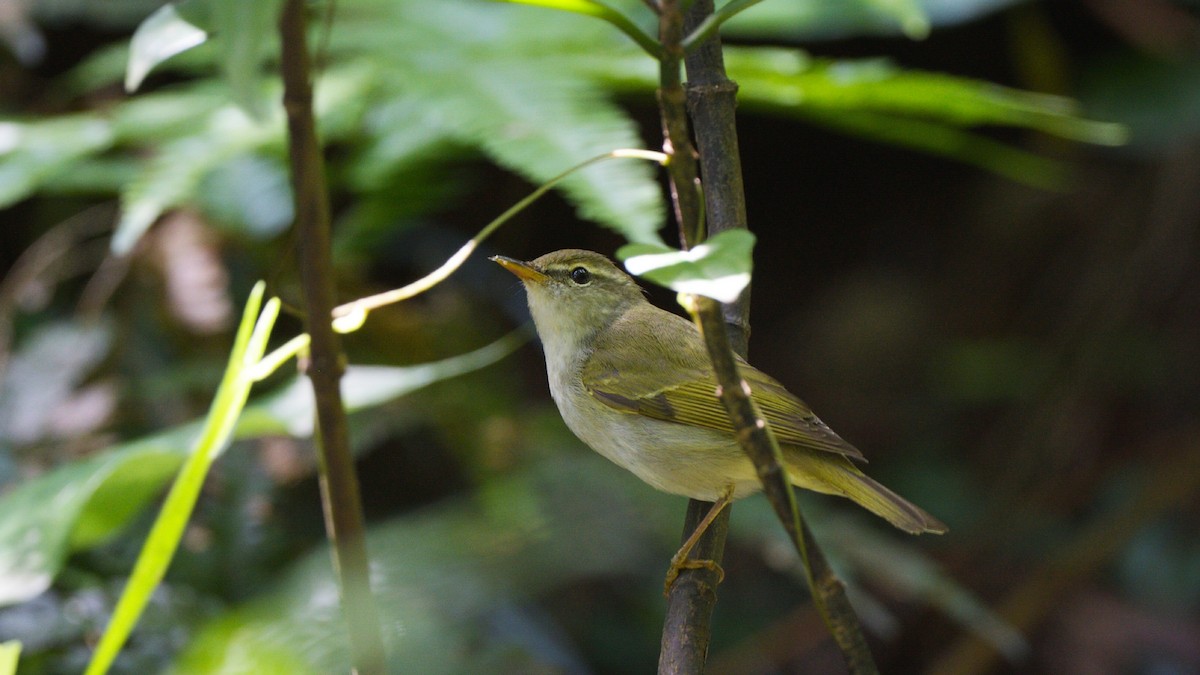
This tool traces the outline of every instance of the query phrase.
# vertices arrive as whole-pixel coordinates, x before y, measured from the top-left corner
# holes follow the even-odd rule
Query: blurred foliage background
[[[834,2],[770,0],[725,26],[732,77],[742,85],[739,130],[755,255],[752,360],[798,393],[871,459],[871,473],[951,525],[946,537],[907,539],[836,500],[804,496],[809,516],[850,587],[884,672],[1200,673],[1200,427],[1200,243],[1200,7],[1192,0]],[[0,640],[22,641],[21,673],[78,673],[113,607],[160,497],[219,381],[237,309],[256,278],[293,305],[298,297],[270,3],[190,3],[190,8],[252,7],[204,16],[215,38],[155,68],[136,95],[122,91],[132,31],[162,3],[149,0],[44,0],[0,5],[0,243]],[[408,672],[649,672],[656,662],[662,617],[661,580],[682,520],[684,500],[658,494],[581,446],[557,418],[537,346],[446,361],[489,345],[526,319],[520,287],[479,255],[433,293],[380,312],[346,342],[352,363],[416,368],[358,371],[354,435],[387,638],[396,666]],[[653,62],[610,26],[579,16],[471,1],[343,0],[313,34],[320,48],[319,117],[330,164],[341,300],[401,285],[434,268],[476,230],[544,180],[583,158],[621,146],[657,146]],[[119,672],[334,672],[345,659],[308,435],[280,375],[264,384],[239,441],[215,466],[180,554],[116,667]],[[811,608],[793,556],[761,498],[736,505],[709,665],[715,673],[838,672],[839,656]],[[628,236],[648,236],[664,222],[660,185],[649,167],[610,163],[584,174],[492,237],[484,250],[527,259],[564,246],[611,252]],[[1130,142],[1113,148],[1114,130],[1080,118],[1127,124]],[[281,320],[280,340],[299,329],[295,317]],[[643,5],[614,3],[644,23]]]

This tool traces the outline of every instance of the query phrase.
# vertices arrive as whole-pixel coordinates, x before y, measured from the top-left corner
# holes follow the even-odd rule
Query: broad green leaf
[[[112,535],[155,496],[182,465],[200,430],[195,421],[146,438],[121,444],[87,459],[62,466],[20,485],[0,498],[0,606],[30,599],[48,588],[71,552],[96,544]],[[527,339],[514,334],[473,352],[427,364],[404,367],[349,367],[343,382],[343,394],[349,412],[377,405],[437,381],[487,366],[509,354]],[[232,433],[235,439],[248,439],[270,434],[309,433],[313,417],[312,401],[302,393],[308,382],[298,378],[292,383],[246,408]]]
[[[1124,143],[1126,130],[1120,125],[1080,119],[1076,103],[1067,98],[1017,90],[981,81],[937,73],[902,69],[884,60],[839,61],[815,60],[793,50],[729,48],[726,57],[731,76],[742,85],[741,101],[748,106],[768,106],[783,112],[856,112],[917,118],[957,127],[996,125],[1031,128],[1075,141],[1111,145]]]
[[[1130,49],[1126,52],[1094,60],[1080,76],[1080,98],[1097,114],[1129,124],[1132,145],[1156,152],[1168,152],[1200,135],[1200,58],[1195,53],[1175,59],[1165,59]]]
[[[660,46],[652,37],[638,27],[635,23],[615,9],[604,3],[591,0],[503,0],[515,4],[523,4],[560,10],[598,18],[608,22],[631,38],[650,55],[657,58],[660,51]]]
[[[148,17],[139,25],[131,39],[124,88],[129,92],[135,91],[154,67],[175,55],[202,44],[207,38],[207,33],[182,17],[174,3],[167,3]]]
[[[723,302],[733,302],[750,282],[752,266],[752,254],[755,238],[749,230],[735,229],[722,232],[689,250],[683,251],[656,244],[628,244],[617,251],[629,272],[681,293],[701,295]]]
[[[281,8],[281,0],[256,0],[250,3],[243,0],[210,0],[214,31],[219,46],[221,69],[233,100],[253,118],[261,120],[268,114],[264,89],[263,66],[270,54],[278,51],[275,26]]]
[[[990,125],[1031,129],[1082,142],[1110,145],[1125,143],[1127,132],[1122,125],[1079,118],[1077,104],[1069,99],[1007,88],[981,81],[930,72],[904,70],[880,59],[851,61],[813,59],[798,50],[725,47],[725,55],[730,77],[739,83],[739,104],[741,109],[794,117],[853,135],[941,155],[999,173],[1015,181],[1051,187],[1062,182],[1066,168],[1056,162],[976,133],[973,129]],[[596,63],[593,70],[613,86],[632,92],[652,88],[657,76],[654,68],[637,59],[625,58]]]
[[[586,159],[618,148],[643,146],[632,121],[616,106],[583,63],[599,53],[640,54],[607,27],[572,16],[529,8],[448,0],[436,3],[373,1],[356,5],[363,14],[345,22],[331,37],[331,54],[375,52],[379,58],[380,84],[391,106],[403,97],[422,109],[421,117],[436,120],[443,137],[466,147],[477,147],[498,163],[539,184]],[[620,231],[633,241],[654,241],[665,216],[661,192],[650,167],[625,162],[597,164],[562,182],[562,189],[585,217]]]
[[[109,149],[114,141],[113,127],[109,122],[97,116],[78,114],[37,121],[0,120],[0,207],[8,206],[28,196],[44,184],[62,173],[68,173],[75,162],[84,157]]]
[[[257,154],[245,153],[215,167],[203,180],[199,188],[198,200],[207,214],[218,221],[236,225],[238,229],[254,237],[267,238],[285,231],[293,221],[293,209],[292,194],[285,162],[277,157],[265,157]]]
[[[0,644],[0,675],[16,675],[18,663],[21,650],[21,643],[16,641],[8,641]]]
[[[529,642],[571,649],[550,631],[540,632],[535,622],[521,625],[527,640],[515,639],[513,631],[495,630],[497,620],[516,621],[531,598],[576,579],[599,575],[627,578],[641,572],[648,588],[661,584],[661,569],[656,560],[670,555],[668,544],[676,529],[670,496],[647,489],[594,454],[578,452],[530,466],[489,483],[477,494],[432,505],[418,512],[369,528],[367,546],[371,555],[372,583],[390,656],[389,672],[440,673],[497,672],[541,672]],[[321,547],[284,572],[278,584],[263,595],[221,617],[200,632],[175,665],[176,674],[268,672],[282,664],[307,674],[346,671],[347,648],[328,551]],[[506,658],[516,657],[526,668],[514,667]]]
[[[202,180],[215,167],[249,149],[260,146],[278,136],[277,119],[274,124],[258,124],[239,109],[228,105],[214,111],[208,118],[208,133],[184,137],[164,145],[156,156],[149,161],[141,176],[126,187],[122,194],[122,212],[112,240],[112,250],[118,254],[127,253],[148,229],[167,209],[182,205],[192,199]]]
[[[255,120],[235,104],[228,103],[204,109],[206,113],[197,117],[191,109],[168,97],[162,97],[143,109],[132,107],[136,113],[122,119],[119,128],[130,133],[139,120],[156,117],[158,127],[164,130],[186,124],[188,133],[163,143],[146,163],[140,175],[126,186],[121,194],[122,212],[112,242],[114,252],[127,253],[152,224],[167,210],[194,202],[204,179],[217,168],[255,151],[263,152],[283,144],[284,122],[282,109],[277,101],[266,120]],[[341,138],[357,126],[363,108],[362,95],[372,84],[370,71],[364,68],[347,67],[329,71],[316,93],[314,103],[317,115],[325,122],[326,139]],[[200,105],[210,105],[214,102],[206,95],[197,94]]]
[[[992,13],[1014,4],[1020,0],[844,0],[837,2],[818,0],[791,0],[783,2],[765,2],[728,23],[724,31],[731,36],[762,41],[776,39],[807,41],[823,39],[838,39],[869,35],[903,35],[919,39],[927,33],[930,26],[954,25]]]
[[[122,446],[112,452],[60,467],[42,476],[26,481],[0,499],[0,605],[12,604],[34,597],[48,588],[72,548],[76,530],[80,531],[79,540],[84,543],[95,542],[110,532],[115,520],[125,520],[157,493],[181,463],[187,440],[195,430],[191,427]],[[104,510],[113,506],[113,500],[105,497],[116,493],[104,488],[111,483],[127,490],[116,513]],[[94,495],[100,495],[96,510],[88,511]],[[137,480],[126,480],[121,476],[134,476]]]

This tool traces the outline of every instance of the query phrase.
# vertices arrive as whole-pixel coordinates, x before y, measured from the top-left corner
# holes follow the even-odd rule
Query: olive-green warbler
[[[732,425],[716,394],[717,384],[701,334],[692,322],[649,304],[636,282],[601,254],[582,250],[560,250],[526,262],[500,256],[491,258],[523,281],[534,322],[544,348],[551,394],[567,426],[587,445],[657,489],[722,505],[761,489],[755,468],[736,442]],[[908,533],[945,533],[946,527],[935,518],[864,474],[854,463],[865,461],[860,451],[836,434],[778,382],[739,358],[740,371],[779,442],[790,481],[798,487],[848,498]]]

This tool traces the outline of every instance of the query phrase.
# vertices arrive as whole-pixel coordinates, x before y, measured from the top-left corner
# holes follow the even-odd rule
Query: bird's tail
[[[846,458],[822,452],[800,450],[787,453],[787,463],[792,482],[799,487],[823,493],[843,496],[881,517],[900,529],[912,534],[929,533],[941,534],[946,532],[948,528],[936,518],[867,476]]]

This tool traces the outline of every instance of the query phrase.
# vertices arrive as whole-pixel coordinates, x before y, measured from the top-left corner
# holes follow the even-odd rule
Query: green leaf
[[[234,106],[225,106],[210,114],[205,133],[180,138],[163,145],[157,155],[149,161],[140,176],[126,187],[121,195],[122,211],[112,242],[112,250],[118,255],[128,253],[145,232],[167,209],[185,204],[194,198],[203,178],[217,166],[252,148],[259,147],[280,135],[278,125],[258,124]]]
[[[360,16],[344,23],[331,35],[331,54],[372,53],[380,69],[376,77],[391,106],[406,98],[423,111],[413,119],[436,120],[435,131],[443,138],[467,147],[477,147],[501,165],[539,185],[586,159],[618,148],[643,146],[633,122],[609,98],[590,67],[597,53],[632,55],[649,62],[605,26],[579,21],[577,17],[527,8],[446,0],[438,3],[374,1],[358,5]],[[609,162],[592,166],[562,182],[561,187],[584,216],[621,232],[632,241],[654,241],[665,216],[661,190],[650,167],[628,162]]]
[[[0,644],[0,675],[16,675],[18,663],[22,646],[20,642],[16,641],[8,641]]]
[[[590,0],[503,0],[515,4],[522,4],[550,8],[598,18],[606,21],[631,38],[648,54],[657,59],[661,51],[660,46],[652,37],[640,29],[637,25],[615,9],[603,3]]]
[[[742,109],[798,118],[853,135],[940,155],[996,172],[1017,181],[1050,188],[1064,182],[1065,167],[1059,163],[974,132],[976,128],[988,126],[1026,128],[1081,142],[1115,146],[1126,141],[1127,131],[1122,125],[1079,118],[1077,104],[1070,99],[1007,88],[981,81],[929,72],[904,70],[880,59],[850,61],[813,59],[798,50],[725,47],[725,55],[731,78],[739,82],[739,105]],[[654,87],[656,71],[638,59],[625,58],[596,63],[595,72],[616,88],[639,92]]]
[[[554,645],[555,636],[536,632],[536,623],[521,626],[527,638],[514,640],[512,631],[494,629],[499,616],[510,617],[531,599],[573,580],[596,575],[630,577],[641,572],[647,589],[662,578],[655,558],[671,555],[666,543],[674,530],[669,496],[645,489],[594,454],[581,452],[528,466],[493,481],[468,498],[450,499],[369,529],[367,547],[371,554],[372,583],[391,655],[387,671],[423,673],[530,672],[529,660],[546,657],[526,653],[531,643]],[[200,632],[175,664],[176,674],[268,672],[327,673],[345,671],[349,658],[327,549],[320,547],[283,572],[279,582],[256,599],[225,614]],[[513,651],[522,667],[502,667]],[[298,670],[271,671],[279,663]]]
[[[96,116],[80,114],[60,117],[41,121],[0,121],[0,207],[8,206],[28,196],[60,174],[68,173],[74,162],[89,155],[108,149],[114,141],[113,127],[109,122]]]
[[[788,2],[769,2],[741,14],[727,24],[725,33],[743,40],[799,42],[826,39],[840,39],[871,35],[904,35],[913,39],[924,38],[930,27],[957,24],[997,11],[1019,0],[841,0],[834,2],[815,0],[793,0]]]
[[[185,135],[175,136],[160,145],[135,180],[126,185],[121,195],[122,213],[113,238],[112,249],[119,254],[128,252],[152,224],[168,209],[194,202],[205,178],[214,170],[253,151],[266,151],[283,144],[284,121],[282,107],[276,102],[265,120],[255,120],[235,104],[215,105],[208,92],[195,92],[182,100],[165,96],[143,106],[133,105],[120,119],[119,130],[135,135],[136,124],[143,119],[165,137],[185,131]],[[362,113],[364,92],[372,85],[371,70],[359,67],[344,67],[329,71],[315,94],[314,107],[324,126],[326,139],[339,139],[357,127]],[[188,105],[189,100],[195,101],[206,112],[198,117]]]
[[[281,0],[211,0],[214,31],[219,42],[221,69],[234,102],[255,119],[262,120],[267,114],[264,88],[263,66],[270,54],[277,51],[274,26],[280,11]]]
[[[85,544],[99,541],[149,500],[181,464],[188,437],[194,433],[194,426],[133,443],[123,445],[108,453],[60,467],[40,477],[24,482],[0,499],[0,605],[12,604],[34,597],[47,589],[69,553],[75,540]],[[114,501],[100,493],[117,494],[104,488],[111,482],[127,490],[115,511],[105,510],[114,506]],[[95,510],[90,509],[92,497],[100,494]],[[126,480],[123,476],[135,476],[137,480]]]
[[[502,359],[528,340],[528,336],[518,331],[479,349],[459,356],[430,363],[403,367],[381,366],[353,366],[348,368],[342,380],[343,400],[348,412],[372,407],[404,395],[439,381],[477,370]],[[307,379],[297,378],[288,385],[259,401],[255,407],[255,414],[261,414],[286,425],[287,432],[296,436],[310,436],[313,430],[314,408],[312,388]]]
[[[205,42],[211,33],[217,46],[214,50],[231,99],[253,118],[262,119],[267,113],[264,91],[263,64],[274,49],[274,23],[279,11],[280,0],[260,0],[253,2],[238,0],[187,0],[181,3],[165,5],[151,15],[139,26],[131,40],[125,81],[126,91],[135,91],[152,69],[168,59]]]
[[[682,251],[661,245],[647,244],[629,244],[618,250],[617,254],[629,272],[681,293],[702,295],[724,302],[733,302],[750,281],[752,266],[752,254],[755,238],[749,230],[735,229],[722,232],[689,250]]]
[[[338,6],[336,29],[330,32],[326,68],[314,84],[319,128],[326,143],[345,142],[347,160],[334,154],[329,173],[336,189],[347,188],[378,204],[394,179],[405,179],[433,155],[448,170],[457,169],[463,156],[475,150],[537,185],[590,157],[619,148],[644,146],[636,125],[612,99],[595,65],[600,54],[620,60],[636,55],[641,64],[654,64],[612,28],[571,14],[461,0],[357,0]],[[170,208],[195,205],[207,177],[225,164],[253,154],[282,154],[283,116],[278,103],[279,87],[254,78],[262,68],[261,53],[244,41],[241,50],[224,48],[230,31],[216,32],[220,6],[231,12],[225,19],[247,42],[256,32],[267,47],[276,39],[265,23],[270,3],[229,3],[233,0],[191,0],[175,7],[185,21],[211,33],[213,46],[184,52],[155,68],[169,67],[188,76],[174,86],[123,101],[99,113],[78,116],[95,128],[108,130],[103,142],[66,140],[51,153],[4,152],[4,132],[0,128],[0,206],[39,191],[107,190],[120,182],[123,211],[114,242],[115,251],[127,252],[153,222]],[[558,185],[581,215],[623,232],[631,241],[654,241],[666,215],[654,168],[627,161],[594,165]],[[113,48],[72,73],[68,86],[82,95],[120,77],[127,51]],[[264,88],[266,113],[261,125],[229,103],[230,84],[204,75],[225,67],[246,75],[247,97]],[[432,197],[427,189],[403,211],[409,215],[440,207],[452,189]],[[389,126],[385,109],[401,105],[413,112]],[[58,119],[21,125],[22,132],[41,133]],[[81,179],[66,170],[84,159],[90,160]],[[122,167],[121,175],[106,176],[101,169],[110,161]],[[630,15],[639,5],[625,0],[621,10]],[[230,17],[241,11],[254,13],[245,22]],[[142,167],[130,181],[127,172],[135,161]],[[256,216],[256,222],[278,221]]]
[[[125,90],[134,93],[154,67],[175,55],[202,44],[207,38],[207,33],[182,17],[175,4],[168,3],[159,8],[139,25],[131,39],[125,79]],[[256,5],[261,3],[246,3]]]
[[[919,0],[864,0],[866,6],[884,16],[893,19],[907,37],[917,40],[925,38],[928,34],[930,29],[930,22],[923,9]]]
[[[1119,53],[1092,60],[1080,76],[1080,96],[1089,109],[1096,114],[1126,123],[1131,128],[1131,140],[1135,146],[1155,152],[1167,152],[1200,135],[1200,56],[1195,53],[1175,59],[1166,59],[1129,49],[1127,53]]]
[[[184,462],[200,431],[199,423],[192,422],[147,438],[121,444],[85,460],[65,465],[21,484],[0,498],[0,606],[27,600],[47,589],[71,552],[100,543],[121,528],[156,495]],[[490,365],[513,351],[528,338],[515,333],[476,351],[432,363],[405,367],[350,367],[343,381],[343,394],[349,411],[377,405],[434,382]],[[246,407],[232,432],[235,440],[292,432],[310,434],[313,415],[310,392],[306,398],[307,380],[296,379],[290,384]]]
[[[884,60],[836,61],[810,59],[802,53],[790,50],[729,48],[726,54],[730,74],[742,85],[741,101],[748,106],[769,106],[780,111],[840,113],[850,111],[923,119],[956,127],[995,125],[1029,128],[1076,141],[1108,145],[1122,144],[1127,134],[1121,125],[1080,119],[1076,103],[1066,98],[1012,89],[981,81],[937,73],[902,69]]]
[[[197,198],[206,214],[257,238],[267,238],[285,231],[293,221],[293,201],[287,166],[281,159],[245,153],[215,167],[202,181]]]

